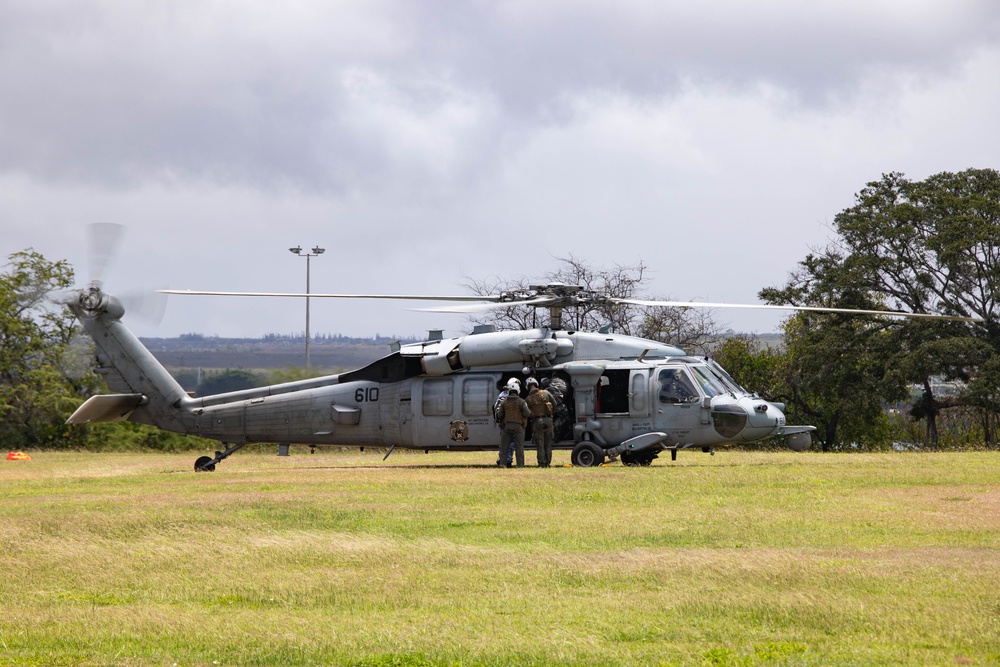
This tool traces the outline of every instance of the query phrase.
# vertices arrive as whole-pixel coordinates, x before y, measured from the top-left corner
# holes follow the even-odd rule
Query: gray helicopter
[[[437,296],[163,291],[168,294],[318,298],[365,298],[468,302],[435,310],[462,312],[522,305],[549,309],[548,327],[501,332],[487,326],[460,337],[434,336],[420,344],[394,345],[389,354],[365,367],[339,374],[204,397],[190,397],[121,321],[126,308],[96,282],[76,294],[68,304],[96,345],[97,372],[105,377],[112,394],[91,396],[68,420],[75,424],[126,420],[220,441],[222,450],[196,460],[195,471],[213,471],[218,463],[249,443],[272,443],[287,451],[288,445],[374,447],[403,448],[430,451],[498,451],[500,431],[493,418],[493,404],[501,387],[511,379],[536,378],[559,398],[561,417],[557,417],[554,449],[570,450],[573,466],[597,466],[614,458],[627,465],[649,465],[661,453],[693,448],[712,453],[717,447],[781,436],[795,452],[809,449],[814,426],[787,425],[782,404],[768,401],[742,387],[712,359],[689,356],[678,347],[640,338],[603,332],[570,331],[562,328],[562,310],[586,304],[604,303],[684,307],[754,307],[727,304],[615,299],[572,285],[553,283],[493,296]],[[755,307],[919,317],[942,317],[878,311],[784,306]]]

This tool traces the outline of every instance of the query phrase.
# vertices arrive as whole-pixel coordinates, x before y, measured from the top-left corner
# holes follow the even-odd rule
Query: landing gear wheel
[[[194,468],[195,472],[215,472],[215,464],[210,462],[214,459],[208,456],[201,456],[195,461]]]
[[[588,441],[584,441],[577,444],[572,451],[571,458],[572,465],[578,467],[593,467],[600,466],[605,460],[605,454],[603,449],[593,442]]]
[[[247,444],[247,442],[232,444],[222,443],[225,447],[225,451],[216,451],[214,458],[206,456],[199,457],[196,461],[194,466],[195,472],[214,472],[217,463],[227,458]]]

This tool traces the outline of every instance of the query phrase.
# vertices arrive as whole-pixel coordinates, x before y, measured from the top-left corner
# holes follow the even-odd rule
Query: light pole
[[[310,251],[303,252],[301,246],[297,246],[288,249],[293,253],[301,257],[305,257],[307,261],[306,267],[306,301],[305,316],[306,320],[305,339],[306,368],[310,369],[310,266],[310,261],[311,257],[321,255],[326,249],[316,246]]]

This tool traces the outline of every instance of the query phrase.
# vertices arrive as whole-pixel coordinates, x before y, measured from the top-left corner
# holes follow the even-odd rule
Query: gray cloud
[[[764,84],[788,92],[790,104],[826,104],[854,97],[865,74],[885,70],[892,77],[946,75],[976,48],[996,41],[1000,6],[990,3],[726,3],[704,6],[687,3],[443,3],[428,11],[408,2],[360,3],[329,9],[323,2],[279,5],[217,3],[5,3],[0,15],[4,28],[0,73],[8,99],[0,108],[0,168],[44,180],[124,188],[146,180],[192,180],[345,192],[419,174],[412,188],[466,186],[468,177],[529,140],[537,124],[564,124],[576,115],[568,100],[604,90],[642,100],[677,96],[694,85],[745,91]]]
[[[301,268],[286,247],[318,243],[331,249],[315,266],[316,284],[329,291],[460,292],[461,275],[538,276],[569,252],[596,264],[647,260],[657,294],[717,301],[753,301],[760,287],[781,282],[807,250],[829,236],[825,225],[865,183],[892,169],[920,178],[939,171],[998,166],[1000,141],[993,129],[1000,106],[1000,5],[988,2],[653,2],[357,2],[353,3],[118,0],[99,2],[13,0],[0,4],[0,249],[3,255],[30,246],[84,265],[82,225],[101,219],[132,225],[117,271],[119,280],[206,289],[299,289]],[[299,318],[297,305],[267,305],[276,315],[260,322],[260,306],[173,303],[160,333],[288,331]],[[406,333],[446,324],[439,317],[351,304],[314,312],[319,328]],[[499,228],[523,242],[498,243]]]

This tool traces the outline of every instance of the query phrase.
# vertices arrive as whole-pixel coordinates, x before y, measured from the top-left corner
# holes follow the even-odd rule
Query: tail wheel
[[[215,472],[215,464],[210,462],[214,459],[208,456],[201,456],[195,461],[194,468],[195,472]]]
[[[571,458],[572,465],[578,467],[593,467],[600,466],[605,460],[605,454],[603,449],[593,442],[588,441],[584,441],[577,444],[572,451]]]

